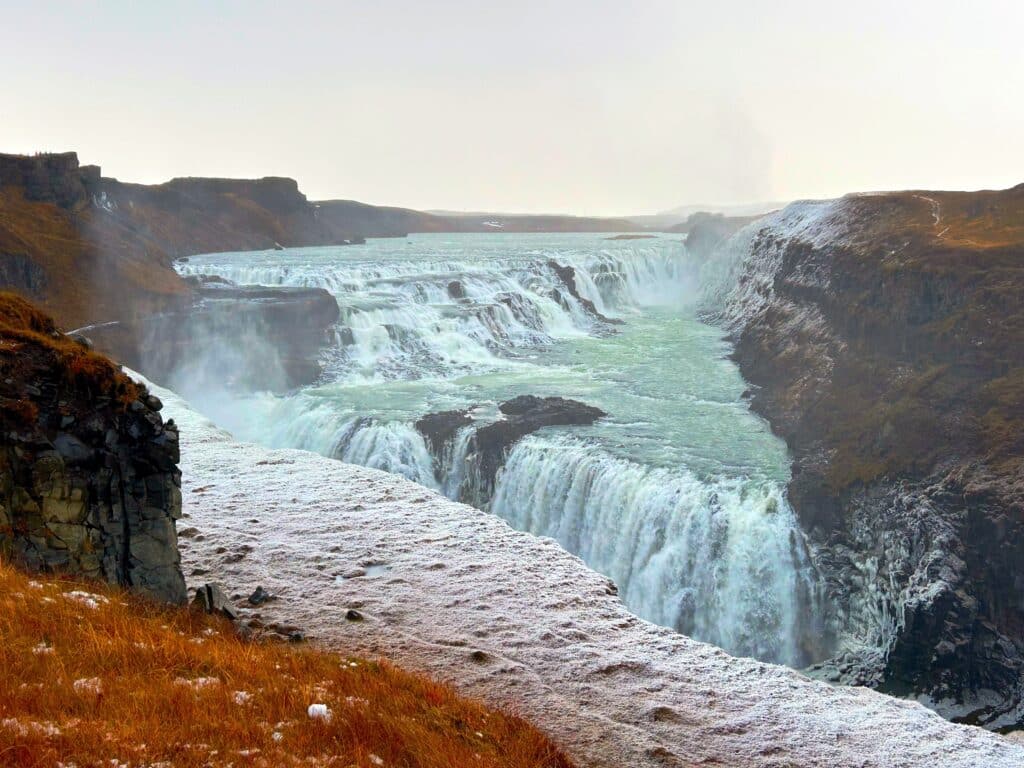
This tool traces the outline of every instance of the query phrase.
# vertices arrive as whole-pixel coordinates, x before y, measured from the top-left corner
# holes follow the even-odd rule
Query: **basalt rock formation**
[[[835,621],[844,652],[816,670],[826,678],[927,698],[944,715],[992,727],[1023,725],[1024,623],[1024,278],[1024,185],[1002,192],[954,193],[915,192],[847,197],[837,201],[795,204],[737,235],[708,258],[732,265],[716,316],[733,332],[736,361],[754,386],[752,404],[787,442],[794,458],[789,497],[813,543],[837,613]]]
[[[119,371],[110,361],[88,350],[84,339],[74,340],[58,332],[52,320],[13,294],[0,294],[0,553],[31,569],[60,571],[128,586],[162,601],[180,603],[186,599],[185,585],[179,563],[175,522],[181,515],[178,433],[173,421],[164,422],[160,415],[162,403]]]
[[[470,439],[466,459],[473,482],[472,498],[464,499],[479,506],[486,503],[493,491],[496,477],[509,451],[523,437],[549,426],[587,426],[608,414],[600,409],[575,400],[558,397],[539,397],[531,395],[523,395],[501,403],[498,407],[501,417],[478,427]],[[451,445],[460,430],[474,423],[470,408],[463,411],[447,411],[427,415],[416,422],[415,427],[425,438],[433,456],[440,459]]]

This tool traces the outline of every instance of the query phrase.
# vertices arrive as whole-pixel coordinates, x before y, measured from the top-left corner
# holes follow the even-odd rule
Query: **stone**
[[[238,620],[238,612],[230,602],[226,594],[220,585],[208,583],[196,590],[193,605],[207,613],[221,615],[233,621]]]
[[[249,603],[254,606],[258,606],[264,603],[276,599],[276,597],[265,590],[262,586],[258,586],[252,594],[248,598]]]
[[[13,369],[18,374],[0,382],[0,398],[30,397],[37,419],[15,433],[0,434],[0,499],[4,500],[0,524],[0,553],[25,567],[54,569],[98,578],[133,589],[163,602],[182,603],[188,600],[175,536],[175,521],[181,514],[179,459],[176,431],[170,440],[158,413],[149,406],[158,404],[143,388],[127,410],[108,395],[92,396],[70,386],[66,373],[30,345],[24,345]]]

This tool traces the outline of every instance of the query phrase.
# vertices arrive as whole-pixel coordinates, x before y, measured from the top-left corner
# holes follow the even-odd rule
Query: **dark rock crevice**
[[[549,260],[548,265],[556,274],[565,287],[567,292],[590,313],[593,317],[602,322],[614,325],[621,325],[625,321],[615,318],[609,318],[598,310],[592,301],[584,297],[579,293],[576,283],[576,274],[574,266],[562,265],[553,260]]]

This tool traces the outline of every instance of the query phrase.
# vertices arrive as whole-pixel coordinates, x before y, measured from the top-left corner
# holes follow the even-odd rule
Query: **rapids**
[[[348,462],[392,472],[500,516],[517,528],[553,538],[615,581],[626,605],[638,615],[740,654],[799,667],[826,656],[819,586],[802,533],[784,495],[789,470],[786,448],[746,406],[743,381],[730,360],[722,331],[700,322],[700,272],[677,239],[612,242],[599,235],[422,235],[355,246],[198,256],[178,266],[183,275],[215,275],[243,284],[325,287],[339,302],[342,317],[323,358],[325,377],[317,385],[283,395],[212,386],[200,360],[167,383],[237,437],[275,447],[303,448]],[[525,438],[510,451],[493,490],[481,487],[472,470],[472,432],[500,417],[496,404],[520,394],[558,395],[598,406],[610,415],[591,427],[549,428]],[[426,413],[471,408],[475,424],[463,429],[435,456],[413,423]],[[260,365],[274,365],[266,349],[253,344]],[[568,267],[575,272],[574,291],[558,273]],[[621,326],[603,322],[600,316],[622,320]]]

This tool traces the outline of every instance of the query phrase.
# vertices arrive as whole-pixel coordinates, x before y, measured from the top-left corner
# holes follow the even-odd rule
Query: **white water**
[[[742,654],[799,666],[825,654],[816,586],[802,537],[782,490],[789,474],[785,448],[745,406],[742,383],[719,333],[696,320],[694,274],[680,242],[609,243],[598,236],[418,236],[408,241],[376,241],[367,246],[195,257],[181,267],[186,274],[216,274],[239,283],[325,287],[337,297],[342,316],[334,345],[325,353],[326,381],[288,396],[190,389],[195,374],[170,382],[211,417],[241,437],[276,447],[297,447],[397,474],[493,511],[521,529],[551,537],[615,580],[626,603],[639,615]],[[559,395],[599,406],[610,415],[591,428],[551,428],[522,441],[511,451],[491,499],[474,478],[471,452],[473,428],[499,417],[496,404],[520,394]],[[412,422],[429,412],[476,407],[474,426],[463,430],[441,456],[432,456]],[[569,292],[549,262],[575,268],[577,291],[603,314],[627,321],[617,329],[600,322]]]

